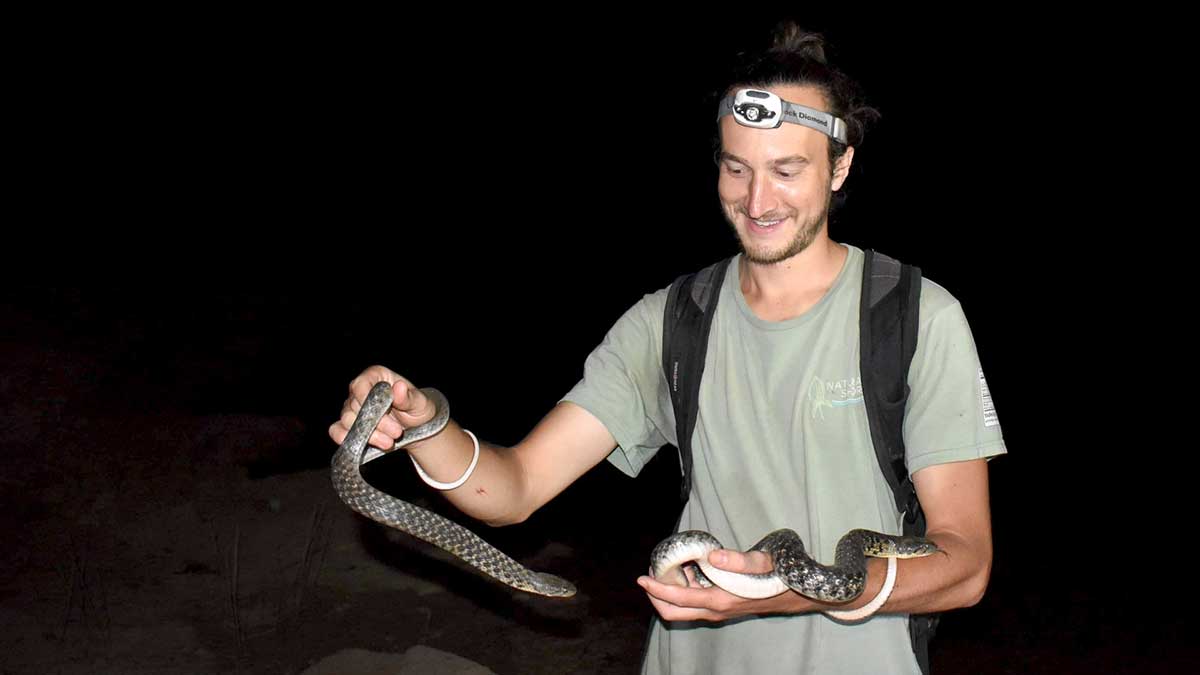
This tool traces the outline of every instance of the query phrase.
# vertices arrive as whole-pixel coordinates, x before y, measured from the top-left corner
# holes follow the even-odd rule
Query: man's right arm
[[[565,401],[552,409],[525,439],[513,448],[504,448],[480,441],[480,456],[474,472],[462,486],[443,492],[447,499],[466,514],[494,526],[521,522],[606,457],[617,446],[614,438],[597,418],[580,406]],[[340,420],[331,426],[329,432],[335,442],[341,443],[371,387],[379,381],[392,382],[394,396],[393,409],[381,422],[370,442],[374,446],[388,451],[404,429],[419,425],[432,418],[435,408],[426,396],[405,379],[385,368],[374,365],[354,380]],[[452,419],[441,433],[405,448],[423,469],[435,481],[448,482],[457,480],[469,466],[473,455],[473,442]]]

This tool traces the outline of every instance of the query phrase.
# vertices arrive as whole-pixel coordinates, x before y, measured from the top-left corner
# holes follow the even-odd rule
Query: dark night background
[[[764,37],[777,16],[648,19],[583,12],[573,17],[546,13],[474,17],[470,22],[340,16],[104,17],[118,28],[99,34],[80,16],[38,27],[46,36],[18,68],[21,157],[1,296],[3,455],[0,672],[296,672],[343,648],[399,653],[417,643],[457,653],[499,672],[635,672],[650,613],[634,579],[674,520],[675,457],[670,447],[635,481],[602,464],[526,524],[499,531],[470,526],[515,555],[575,580],[586,597],[567,609],[505,593],[354,517],[327,489],[328,427],[341,408],[348,381],[377,362],[448,394],[456,419],[493,443],[516,444],[580,377],[584,358],[629,304],[735,249],[716,201],[711,91],[731,53]],[[1086,21],[1037,24],[998,17],[883,17],[868,25],[818,13],[794,17],[829,38],[832,61],[857,78],[883,116],[856,155],[846,206],[833,217],[831,237],[911,262],[957,297],[970,320],[1010,453],[991,464],[995,565],[990,592],[980,606],[947,614],[933,650],[937,673],[1183,672],[1198,656],[1173,575],[1195,576],[1154,549],[1174,513],[1144,505],[1170,481],[1156,465],[1162,424],[1142,372],[1099,361],[1117,345],[1152,353],[1120,332],[1152,303],[1128,300],[1139,267],[1115,263],[1139,229],[1129,174],[1139,161],[1094,110],[1121,88],[1102,86],[1114,67]],[[335,580],[361,563],[336,561],[338,534],[390,576],[411,572],[454,589],[430,595]],[[368,475],[400,496],[425,494],[403,457]],[[1152,561],[1149,577],[1131,576],[1128,566]],[[1097,554],[1095,539],[1120,550]]]

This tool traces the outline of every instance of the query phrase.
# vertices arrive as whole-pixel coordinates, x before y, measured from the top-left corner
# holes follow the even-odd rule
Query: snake
[[[748,550],[765,552],[772,558],[773,571],[761,574],[745,574],[726,571],[712,566],[708,561],[708,553],[723,547],[718,539],[708,532],[697,530],[679,532],[661,541],[651,553],[650,575],[661,581],[682,586],[691,586],[683,569],[691,567],[698,586],[709,588],[715,585],[735,595],[752,599],[773,597],[790,589],[812,599],[831,604],[847,603],[859,597],[865,588],[867,557],[888,558],[888,573],[880,593],[868,605],[852,610],[824,610],[825,614],[841,621],[857,621],[870,616],[886,602],[895,585],[897,559],[925,557],[942,551],[932,540],[912,535],[890,535],[863,529],[850,530],[837,543],[833,566],[822,565],[806,553],[803,541],[793,529],[778,529],[767,535]]]
[[[361,474],[362,465],[387,453],[375,448],[368,448],[368,440],[382,418],[390,409],[393,402],[392,386],[385,381],[375,384],[366,397],[347,435],[332,458],[332,481],[335,492],[347,506],[370,519],[438,547],[493,579],[516,589],[548,597],[567,598],[575,595],[576,589],[572,583],[554,575],[530,570],[461,525],[425,509],[399,499],[368,484]],[[433,402],[437,412],[428,422],[406,429],[390,451],[398,450],[439,433],[449,421],[449,406],[444,395],[435,388],[421,388],[422,392]]]
[[[802,540],[794,530],[782,529],[772,532],[748,550],[765,552],[772,558],[773,571],[763,574],[732,573],[712,566],[708,561],[708,553],[724,547],[712,534],[698,530],[682,531],[664,539],[652,550],[650,573],[655,579],[684,586],[690,585],[683,569],[692,567],[697,583],[703,587],[717,586],[745,598],[768,598],[791,589],[813,599],[828,603],[847,603],[857,598],[865,589],[867,556],[888,558],[888,573],[883,589],[869,605],[853,610],[825,610],[825,614],[841,620],[853,621],[869,616],[881,606],[894,588],[897,559],[928,556],[940,551],[935,543],[922,537],[889,535],[864,529],[851,530],[837,542],[834,566],[821,565],[807,554]],[[341,500],[358,513],[442,549],[495,580],[519,590],[550,597],[572,597],[577,591],[573,584],[555,575],[532,571],[455,522],[386,493],[368,484],[361,474],[362,465],[387,453],[367,446],[369,438],[393,402],[392,386],[386,382],[374,384],[331,462],[333,488]],[[423,424],[406,429],[390,451],[395,451],[439,433],[449,421],[449,405],[444,395],[435,388],[421,388],[436,408],[435,416]]]

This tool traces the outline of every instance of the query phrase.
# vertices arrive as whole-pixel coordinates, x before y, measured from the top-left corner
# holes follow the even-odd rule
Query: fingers
[[[373,386],[380,382],[386,382],[394,384],[401,381],[408,383],[400,375],[385,367],[376,365],[368,368],[350,382],[349,389],[350,398],[360,403],[365,399]]]
[[[374,446],[390,451],[395,441],[401,436],[405,427],[389,414],[381,418],[369,443]],[[362,400],[351,398],[345,402],[342,413],[341,423],[348,430],[353,423],[362,407]]]
[[[360,410],[363,402],[374,385],[380,382],[392,383],[394,397],[393,410],[382,418],[368,440],[368,445],[390,452],[406,426],[416,426],[411,420],[415,417],[409,410],[415,406],[426,406],[432,408],[425,397],[405,379],[384,366],[371,366],[350,382],[349,397],[344,403],[340,419],[329,427],[329,436],[339,445],[343,442]]]
[[[719,615],[711,611],[692,608],[680,607],[666,602],[651,595],[648,595],[651,603],[655,610],[664,620],[673,622],[696,621],[715,622],[722,619]]]
[[[688,587],[662,582],[650,576],[638,577],[638,583],[646,592],[654,608],[665,621],[696,621],[717,622],[758,611],[766,607],[761,600],[746,600],[717,587],[705,588],[697,583],[691,566],[684,566]],[[773,568],[771,557],[762,551],[743,552],[724,549],[719,549],[709,553],[709,562],[719,568],[733,572],[754,574],[769,573]]]
[[[402,435],[403,429],[400,423],[388,416],[384,416],[377,427],[372,433],[368,441],[369,445],[385,451],[392,451],[396,441]],[[344,405],[341,416],[329,429],[329,436],[339,445],[344,441],[361,408],[361,403],[349,398]]]
[[[728,618],[727,614],[738,598],[720,589],[689,588],[662,583],[648,576],[638,577],[637,582],[646,592],[655,609],[663,619],[670,621],[719,621]]]
[[[384,433],[393,434],[398,438],[400,430],[421,424],[432,418],[436,411],[435,407],[423,393],[408,380],[393,371],[382,366],[371,366],[350,383],[350,397],[355,403],[355,414],[375,384],[385,381],[393,385],[393,403],[389,417],[398,422],[398,426],[384,427]]]

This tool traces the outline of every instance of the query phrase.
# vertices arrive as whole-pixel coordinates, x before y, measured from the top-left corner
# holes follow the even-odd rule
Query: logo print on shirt
[[[808,391],[812,406],[811,415],[813,419],[825,420],[825,409],[841,408],[864,403],[862,388],[861,377],[857,377],[828,382],[823,381],[820,377],[814,376]]]

